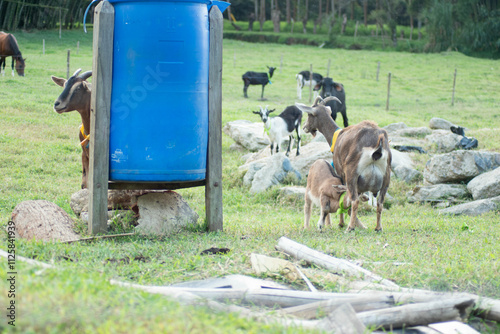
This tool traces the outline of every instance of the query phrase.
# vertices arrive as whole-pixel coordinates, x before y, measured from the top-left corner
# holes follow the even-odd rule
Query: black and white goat
[[[248,71],[242,75],[242,79],[244,82],[244,97],[248,99],[247,90],[250,85],[262,85],[261,100],[264,100],[263,96],[265,87],[270,81],[276,68],[267,66],[269,70],[268,73],[264,72],[258,72]]]
[[[322,87],[320,96],[325,99],[331,96],[336,97],[340,102],[340,103],[333,99],[326,102],[326,106],[329,106],[331,110],[331,116],[335,122],[336,120],[337,114],[339,111],[342,115],[344,128],[349,126],[346,111],[346,99],[344,87],[341,83],[337,83],[332,80],[332,78],[327,77],[323,79],[321,85]]]
[[[269,114],[276,110],[274,109],[269,110],[267,107],[263,108],[259,105],[260,111],[253,111],[253,113],[259,115],[264,123],[265,130],[271,141],[271,154],[273,154],[274,146],[276,144],[276,153],[278,153],[280,145],[287,135],[289,138],[289,143],[286,156],[289,156],[292,143],[294,129],[297,134],[297,148],[296,155],[300,155],[300,143],[301,139],[300,134],[300,130],[302,118],[302,112],[297,106],[289,106],[279,115],[275,117],[269,117]]]
[[[299,100],[301,99],[301,95],[303,87],[306,86],[311,86],[310,71],[302,71],[296,75],[297,85],[297,96]],[[314,98],[318,97],[318,93],[321,88],[323,77],[323,76],[318,73],[313,73],[312,82],[314,94]]]

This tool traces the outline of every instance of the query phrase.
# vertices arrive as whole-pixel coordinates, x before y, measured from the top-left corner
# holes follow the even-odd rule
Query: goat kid
[[[86,81],[92,74],[90,70],[81,74],[80,75],[81,69],[79,69],[67,80],[59,77],[51,76],[52,80],[58,85],[65,88],[55,101],[53,110],[60,114],[73,111],[75,110],[79,112],[82,122],[79,132],[79,136],[82,148],[82,182],[81,187],[82,189],[87,188],[87,182],[89,167],[89,144],[91,92],[91,84]]]
[[[381,220],[383,204],[390,182],[390,168],[392,156],[390,150],[387,132],[369,120],[341,129],[331,117],[331,109],[325,104],[331,99],[339,100],[335,97],[329,97],[323,101],[319,96],[311,107],[299,103],[295,103],[299,109],[308,114],[307,121],[303,128],[306,133],[315,135],[318,130],[325,136],[332,149],[335,172],[347,187],[351,203],[351,214],[350,221],[347,231],[355,230],[359,200],[359,194],[371,191],[377,199],[377,220],[376,231],[382,231]]]
[[[296,75],[297,85],[297,94],[299,101],[301,98],[303,86],[310,86],[311,84],[310,71],[301,71]],[[318,73],[313,72],[312,83],[314,94],[314,98],[318,97],[318,92],[321,88],[321,83],[323,79],[323,76]]]
[[[336,121],[337,113],[342,113],[344,127],[349,127],[346,111],[346,100],[344,86],[340,83],[335,82],[330,78],[327,77],[322,79],[321,86],[321,91],[320,96],[325,99],[331,96],[337,97],[340,101],[339,103],[335,100],[330,100],[325,104],[330,107],[332,111],[331,116],[335,122]]]
[[[263,108],[259,105],[260,111],[253,111],[254,114],[260,115],[261,119],[264,123],[265,130],[271,141],[271,154],[272,156],[274,147],[276,144],[276,153],[278,153],[282,142],[287,135],[289,138],[289,143],[286,156],[289,156],[293,139],[293,132],[296,131],[297,137],[297,148],[296,155],[300,155],[300,143],[301,139],[300,134],[300,130],[302,118],[302,112],[295,106],[289,106],[279,115],[275,117],[269,117],[269,114],[276,110],[274,109],[269,110],[267,107]]]
[[[244,82],[244,97],[248,99],[247,90],[250,85],[262,85],[261,101],[264,100],[263,93],[264,95],[264,89],[267,84],[271,83],[270,78],[272,78],[274,72],[276,68],[267,66],[269,70],[268,73],[264,72],[258,72],[248,71],[242,75],[242,79]]]
[[[334,170],[330,163],[325,160],[321,159],[314,162],[309,171],[305,196],[304,214],[305,218],[304,223],[304,228],[309,229],[312,206],[314,204],[320,208],[320,217],[317,224],[319,230],[331,224],[330,217],[331,213],[339,213],[339,227],[344,227],[344,213],[348,211],[351,204],[350,196],[346,196],[347,188],[344,184],[343,186],[340,178],[334,174]],[[363,201],[368,201],[368,196],[363,194],[359,197]],[[358,219],[355,223],[361,228],[366,228]]]

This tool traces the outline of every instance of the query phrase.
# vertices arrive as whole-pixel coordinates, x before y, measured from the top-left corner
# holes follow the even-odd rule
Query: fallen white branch
[[[455,298],[453,299],[448,299],[426,303],[420,303],[373,311],[362,312],[357,314],[358,318],[368,327],[374,327],[387,329],[426,325],[433,323],[455,320],[462,321],[466,320],[474,304],[474,300],[470,298]]]
[[[17,255],[15,255],[15,261],[18,261],[25,262],[32,265],[39,266],[45,268],[55,268],[54,266],[46,263],[27,258]],[[0,250],[0,256],[9,259],[9,253],[3,250]]]
[[[278,248],[283,251],[299,260],[305,260],[309,262],[335,272],[342,272],[351,276],[360,277],[366,280],[384,285],[385,286],[394,287],[398,287],[398,285],[348,261],[330,256],[310,248],[285,237],[281,237],[278,242]]]

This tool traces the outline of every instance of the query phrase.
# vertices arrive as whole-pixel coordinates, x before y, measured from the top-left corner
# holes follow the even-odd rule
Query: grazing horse
[[[24,76],[25,61],[22,57],[21,51],[19,49],[17,41],[14,35],[4,32],[0,32],[0,70],[4,76],[5,74],[6,57],[12,56],[12,76],[14,76],[14,60],[16,63],[15,68],[19,76]]]

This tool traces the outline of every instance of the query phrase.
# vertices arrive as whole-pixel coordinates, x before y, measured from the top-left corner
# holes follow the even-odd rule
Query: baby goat
[[[269,114],[276,109],[268,110],[267,107],[263,108],[259,105],[260,111],[253,111],[254,114],[260,115],[263,122],[265,130],[271,141],[271,156],[273,153],[274,145],[276,145],[276,153],[279,153],[279,148],[283,140],[286,136],[289,136],[289,143],[286,156],[289,156],[291,148],[293,137],[292,135],[294,130],[297,132],[297,148],[296,155],[300,155],[300,131],[302,116],[302,112],[295,106],[289,106],[279,115],[275,117],[269,117]]]
[[[340,102],[336,97],[330,97],[324,100],[319,96],[311,107],[299,103],[295,104],[301,111],[309,113],[303,130],[314,135],[318,130],[324,135],[330,145],[333,155],[333,161],[335,172],[341,179],[343,184],[347,186],[348,194],[352,204],[350,221],[347,231],[353,230],[356,226],[359,195],[368,191],[372,192],[377,199],[377,220],[376,231],[382,231],[381,220],[384,200],[390,183],[391,154],[387,132],[369,120],[341,129],[330,116],[332,110],[326,104],[329,100],[334,99]]]
[[[248,71],[242,75],[242,79],[244,82],[244,97],[248,99],[247,90],[250,85],[262,85],[261,100],[264,100],[263,96],[265,87],[270,81],[270,77],[271,79],[276,68],[267,66],[269,70],[268,73],[264,72],[258,72]]]
[[[306,86],[310,86],[311,84],[310,71],[301,71],[296,75],[297,85],[297,96],[299,100],[301,99],[301,95],[303,87]],[[318,73],[313,73],[312,82],[314,94],[314,98],[318,97],[318,92],[321,88],[321,84],[323,79],[323,76]]]
[[[305,214],[304,228],[308,229],[311,215],[312,203],[320,207],[320,217],[317,224],[320,231],[325,226],[331,225],[330,217],[330,213],[339,213],[339,227],[344,227],[344,213],[348,211],[351,204],[350,197],[345,195],[347,191],[347,187],[343,185],[340,178],[334,175],[334,170],[330,163],[325,160],[321,159],[313,163],[309,171],[305,195],[304,216]],[[367,201],[369,197],[363,194],[359,197],[363,201]],[[355,223],[362,228],[366,228],[358,219]]]

